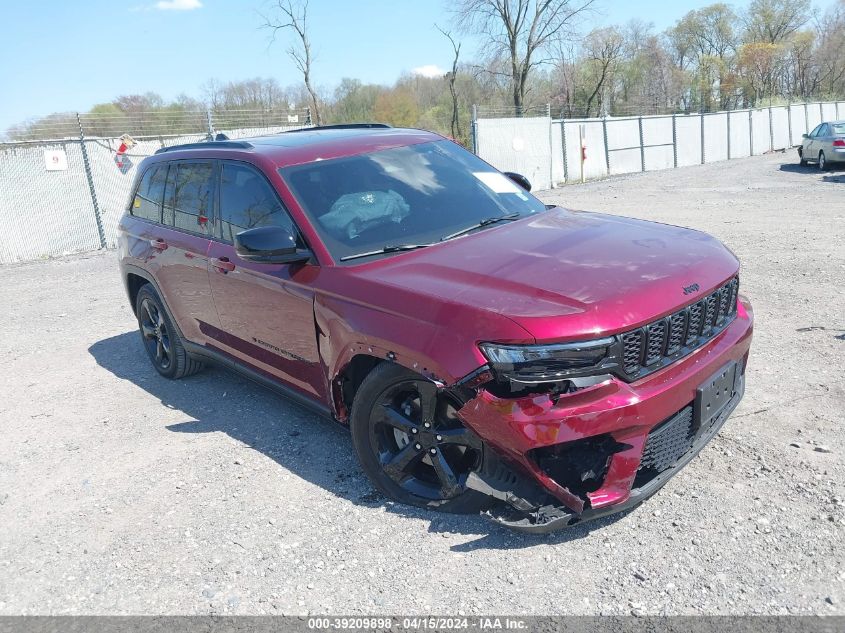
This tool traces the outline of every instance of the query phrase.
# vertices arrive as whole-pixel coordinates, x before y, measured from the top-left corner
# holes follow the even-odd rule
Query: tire
[[[146,284],[140,288],[136,300],[136,311],[142,343],[153,365],[159,374],[169,379],[179,379],[196,373],[203,368],[203,364],[191,358],[185,350],[180,336],[169,314],[151,284]]]
[[[431,381],[399,365],[385,362],[375,367],[362,383],[354,398],[350,420],[353,447],[364,471],[378,490],[391,499],[404,504],[453,513],[476,513],[490,505],[490,497],[464,487],[467,474],[481,467],[484,447],[480,439],[462,425],[454,413],[461,405],[440,392]]]
[[[799,158],[799,162],[801,166],[807,166],[807,161],[803,156],[803,148],[799,147],[798,150]]]
[[[828,168],[828,166],[825,155],[823,151],[820,151],[818,159],[818,167],[820,171],[826,171]]]

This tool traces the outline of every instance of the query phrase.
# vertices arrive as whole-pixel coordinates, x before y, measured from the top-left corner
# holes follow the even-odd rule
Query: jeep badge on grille
[[[683,294],[686,295],[692,294],[700,289],[700,287],[698,283],[694,283],[690,285],[683,288]]]

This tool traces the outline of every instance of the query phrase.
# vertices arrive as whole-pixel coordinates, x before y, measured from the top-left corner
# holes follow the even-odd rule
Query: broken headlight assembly
[[[487,359],[491,370],[498,382],[510,382],[513,387],[524,387],[569,381],[575,378],[607,374],[610,365],[617,366],[611,354],[611,348],[616,341],[613,336],[589,341],[542,345],[506,345],[482,342],[479,346]]]

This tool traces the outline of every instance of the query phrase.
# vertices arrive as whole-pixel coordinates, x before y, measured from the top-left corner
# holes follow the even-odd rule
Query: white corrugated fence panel
[[[541,190],[551,188],[551,161],[550,130],[551,120],[547,117],[527,117],[523,118],[494,118],[477,120],[477,150],[480,157],[501,171],[512,171],[520,173],[528,178],[535,189]]]
[[[805,109],[803,104],[796,105],[790,105],[789,107],[791,126],[791,137],[793,146],[801,143],[802,135],[808,132],[806,125],[805,114]]]
[[[565,120],[566,147],[568,167],[569,181],[580,181],[580,161],[579,126],[584,125],[584,140],[586,148],[586,159],[584,165],[584,175],[585,179],[601,178],[607,175],[604,148],[604,139],[601,119],[592,119],[588,120]]]
[[[821,108],[819,103],[815,103],[813,104],[806,104],[807,122],[807,133],[811,132],[814,128],[822,122]]]
[[[767,109],[751,110],[752,136],[753,140],[752,151],[753,155],[759,155],[767,152],[771,150],[770,139],[769,114]]]
[[[638,119],[617,119],[607,118],[607,140],[609,152],[610,174],[619,174],[630,173],[642,170],[639,129]]]
[[[674,167],[674,157],[672,127],[672,116],[655,116],[642,118],[643,131],[645,166],[645,170],[658,170]]]
[[[701,119],[700,115],[678,115],[676,119],[677,152],[678,160],[678,166],[686,166],[701,164]]]
[[[704,126],[705,162],[716,162],[728,159],[727,146],[727,117],[726,113],[713,113],[704,115]]]
[[[822,117],[824,121],[828,121],[837,120],[836,105],[835,101],[830,103],[822,103]]]
[[[773,149],[784,149],[791,146],[789,131],[788,113],[786,107],[771,107]]]
[[[750,124],[748,110],[728,112],[730,124],[730,158],[738,158],[750,156]]]

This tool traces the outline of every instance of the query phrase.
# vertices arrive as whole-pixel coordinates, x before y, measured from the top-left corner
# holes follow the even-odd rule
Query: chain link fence
[[[272,134],[310,126],[310,113],[306,110],[256,111],[214,112],[145,113],[107,116],[74,115],[72,120],[54,121],[26,131],[31,136],[45,135],[53,138],[0,143],[0,264],[26,261],[115,246],[117,223],[124,210],[139,162],[162,147],[208,140],[221,133],[232,139]],[[128,133],[135,144],[126,143]]]
[[[687,166],[752,156],[793,147],[801,143],[802,134],[808,133],[821,122],[845,118],[845,102],[815,102],[749,109],[703,113],[591,118],[587,119],[553,119],[552,108],[538,109],[515,116],[502,116],[486,108],[474,108],[473,145],[476,154],[499,169],[523,174],[539,189],[547,189],[560,184],[621,174]]]

